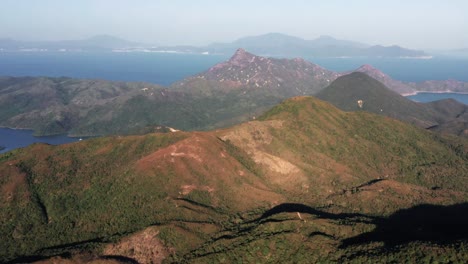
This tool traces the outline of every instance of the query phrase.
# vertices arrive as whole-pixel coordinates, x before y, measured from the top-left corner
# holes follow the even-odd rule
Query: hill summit
[[[241,48],[239,48],[230,59],[228,62],[229,63],[232,65],[239,66],[241,67],[247,63],[252,61],[255,60],[256,56],[252,54]]]
[[[171,127],[183,130],[205,130],[229,126],[251,119],[284,100],[296,96],[313,95],[326,87],[343,74],[331,71],[300,58],[290,59],[282,59],[257,56],[243,49],[238,49],[230,59],[213,66],[208,70],[175,83],[169,87],[163,87],[149,83],[123,82],[66,78],[36,77],[0,77],[0,125],[12,128],[34,129],[37,135],[67,134],[75,136],[90,136],[116,134],[137,134],[153,131],[158,127]],[[422,90],[442,88],[446,91],[467,91],[468,83],[449,81],[434,81],[417,84],[403,83],[392,79],[387,75],[369,65],[365,65],[357,69],[384,83],[392,90],[402,94],[415,92],[415,87]],[[448,106],[437,106],[446,113],[455,113],[449,109],[453,106],[461,118],[452,123],[448,131],[466,135],[466,115],[459,111],[462,107],[449,102]],[[422,127],[428,127],[436,122],[426,115],[413,116],[412,122],[424,121]],[[445,114],[441,114],[441,120],[445,120]],[[360,85],[356,81],[354,86]]]
[[[355,72],[350,74],[340,77],[333,82],[330,86],[319,92],[316,96],[321,99],[330,102],[342,110],[349,111],[364,110],[378,114],[382,114],[394,118],[410,122],[426,128],[436,125],[437,121],[434,117],[434,113],[428,112],[428,109],[422,104],[412,101],[389,89],[382,83],[362,72]]]
[[[238,87],[250,89],[265,89],[284,98],[301,95],[310,95],[320,90],[338,77],[338,73],[327,70],[317,65],[300,58],[290,59],[284,59],[268,58],[254,55],[243,49],[238,49],[230,59],[214,66],[205,72],[175,84],[174,87],[178,89],[193,89],[193,86],[198,87],[211,87],[219,91],[225,90],[231,87]]]
[[[338,78],[327,87],[315,95],[321,99],[330,102],[339,108],[345,111],[355,111],[362,110],[391,117],[397,119],[414,124],[423,128],[428,128],[443,132],[466,136],[466,125],[468,121],[465,114],[468,108],[468,106],[453,100],[446,100],[438,102],[428,103],[420,103],[410,100],[390,89],[380,82],[365,73],[358,71]],[[379,72],[374,70],[370,66],[360,68],[366,71],[371,71],[374,75]],[[382,78],[387,78],[382,74]]]
[[[159,263],[163,260],[172,263],[268,262],[285,263],[332,261],[341,263],[360,258],[359,262],[375,262],[380,259],[419,260],[426,256],[437,259],[448,256],[455,261],[463,260],[467,253],[466,208],[468,181],[468,143],[460,138],[441,136],[393,119],[362,111],[344,112],[330,104],[313,97],[294,97],[277,105],[255,120],[217,131],[160,133],[124,137],[120,136],[96,138],[59,146],[39,144],[0,155],[0,262],[21,263],[53,257],[52,261],[95,260],[101,263]],[[449,215],[443,219],[439,216],[435,225],[414,223],[414,219],[429,219],[431,208]],[[395,224],[409,222],[412,232],[398,232],[399,240],[394,240]],[[430,228],[430,236],[415,227]],[[420,204],[438,205],[421,209]],[[411,255],[416,247],[418,256]],[[352,78],[362,78],[360,73]],[[405,217],[400,217],[402,209]]]

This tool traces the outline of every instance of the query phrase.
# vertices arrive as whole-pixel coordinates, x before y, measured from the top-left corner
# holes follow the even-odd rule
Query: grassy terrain
[[[467,230],[465,226],[468,182],[468,142],[462,138],[441,136],[387,117],[365,112],[343,112],[329,104],[311,97],[296,97],[274,107],[256,120],[226,129],[208,132],[181,132],[138,136],[97,138],[59,146],[37,144],[0,155],[0,262],[22,262],[55,256],[70,261],[83,254],[94,260],[114,256],[145,262],[153,261],[203,263],[257,262],[262,263],[295,262],[299,263],[322,262],[357,263],[381,260],[460,262],[466,257]],[[433,219],[433,236],[422,236],[417,230],[432,227],[422,224],[422,219]],[[410,228],[401,234],[401,240],[394,240],[395,229],[403,222]],[[159,252],[141,251],[148,243]],[[125,239],[133,241],[130,245],[124,243]],[[447,216],[442,219],[435,214]]]
[[[424,104],[412,101],[394,92],[378,81],[363,73],[357,72],[340,77],[316,95],[317,98],[327,101],[339,108],[345,111],[365,111],[398,119],[425,128],[430,128],[438,131],[462,136],[466,136],[465,128],[468,123],[468,117],[464,114],[468,108],[467,106],[454,100],[443,100]],[[362,102],[362,106],[357,105],[360,99]]]

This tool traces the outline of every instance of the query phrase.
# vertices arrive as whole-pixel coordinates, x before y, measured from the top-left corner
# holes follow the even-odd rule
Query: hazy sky
[[[79,39],[101,34],[108,34],[135,41],[162,44],[183,44],[202,45],[214,42],[230,42],[241,37],[276,32],[283,33],[307,39],[313,39],[323,35],[328,35],[338,38],[359,41],[367,43],[388,45],[397,44],[408,48],[433,49],[468,48],[468,0],[462,0],[283,0],[237,0],[233,1],[221,0],[0,0],[0,38],[12,38],[22,40],[44,40]]]

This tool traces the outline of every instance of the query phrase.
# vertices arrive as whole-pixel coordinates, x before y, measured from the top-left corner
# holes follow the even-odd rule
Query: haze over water
[[[186,77],[197,74],[206,70],[217,63],[229,59],[229,55],[170,54],[154,53],[125,53],[103,52],[99,53],[87,52],[72,52],[68,53],[62,52],[0,52],[0,76],[37,76],[87,78],[124,81],[143,81],[167,86]],[[427,80],[439,80],[454,79],[462,81],[468,81],[468,59],[461,59],[445,57],[430,59],[407,59],[385,58],[304,58],[327,69],[341,72],[353,70],[364,64],[370,64],[396,79],[409,82],[417,82]]]

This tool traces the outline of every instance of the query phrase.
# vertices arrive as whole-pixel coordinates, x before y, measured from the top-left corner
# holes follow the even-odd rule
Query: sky
[[[449,49],[468,48],[468,0],[275,0],[87,0],[0,0],[0,38],[10,38],[20,40],[58,40],[81,39],[97,35],[107,34],[133,41],[163,45],[204,45],[216,42],[231,42],[241,37],[259,35],[273,32],[286,34],[307,39],[314,39],[322,35],[328,35],[336,38],[357,41],[369,44],[396,45],[416,49]]]

